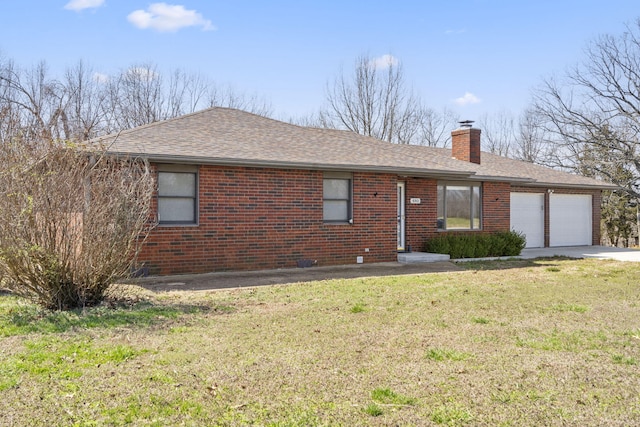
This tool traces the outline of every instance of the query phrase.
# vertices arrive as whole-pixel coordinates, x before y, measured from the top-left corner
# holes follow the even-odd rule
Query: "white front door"
[[[397,185],[397,247],[399,251],[405,251],[405,182],[398,182]]]

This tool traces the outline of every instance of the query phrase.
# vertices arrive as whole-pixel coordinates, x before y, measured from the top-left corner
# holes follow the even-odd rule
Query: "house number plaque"
[[[421,199],[419,198],[411,198],[410,200],[410,204],[421,204]]]

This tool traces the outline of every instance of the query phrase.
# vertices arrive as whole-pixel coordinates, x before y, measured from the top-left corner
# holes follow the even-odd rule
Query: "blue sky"
[[[326,86],[342,69],[351,70],[356,57],[365,53],[375,58],[390,54],[402,63],[407,81],[429,106],[436,109],[447,107],[470,119],[505,110],[517,114],[528,104],[531,90],[545,77],[562,72],[580,59],[587,42],[604,33],[620,33],[640,15],[640,4],[635,0],[540,0],[376,1],[325,0],[319,1],[291,0],[250,1],[246,0],[168,0],[164,2],[128,0],[2,0],[0,4],[0,53],[26,67],[45,59],[53,73],[58,75],[81,59],[100,73],[109,74],[136,64],[151,62],[166,71],[177,68],[206,75],[221,85],[230,85],[239,91],[258,94],[272,103],[275,116],[283,119],[308,115],[324,104]]]

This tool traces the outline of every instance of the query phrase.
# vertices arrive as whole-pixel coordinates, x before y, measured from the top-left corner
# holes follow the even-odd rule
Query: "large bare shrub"
[[[4,286],[17,294],[28,298],[49,309],[66,309],[94,305],[102,301],[108,287],[116,280],[131,273],[137,252],[151,225],[150,209],[154,180],[147,163],[143,160],[118,158],[105,154],[105,151],[51,142],[27,143],[23,142],[0,144],[0,274],[4,279]]]

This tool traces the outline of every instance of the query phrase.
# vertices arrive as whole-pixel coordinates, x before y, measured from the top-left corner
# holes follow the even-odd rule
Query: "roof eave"
[[[514,177],[506,176],[477,175],[474,175],[472,179],[475,181],[492,182],[504,182],[520,184],[527,184],[535,182],[535,180],[531,178]]]
[[[420,177],[450,179],[459,179],[484,182],[507,182],[511,184],[529,187],[544,188],[554,187],[582,189],[607,190],[614,190],[622,187],[607,183],[593,184],[556,183],[538,181],[532,178],[502,176],[478,175],[472,171],[450,171],[441,169],[425,168],[409,168],[390,166],[340,164],[276,161],[253,159],[215,158],[196,156],[164,155],[154,155],[156,154],[110,151],[114,155],[145,158],[152,162],[229,166],[242,166],[272,168],[316,170],[339,171],[383,172],[408,177]]]
[[[605,183],[599,184],[584,184],[562,183],[556,183],[535,181],[534,182],[521,184],[522,186],[535,187],[541,188],[540,187],[548,188],[552,187],[557,188],[589,189],[600,190],[614,190],[622,188],[622,187],[612,184]]]
[[[165,155],[151,155],[144,153],[135,153],[111,151],[112,154],[120,156],[137,157],[147,158],[150,162],[165,163],[173,163],[207,165],[232,166],[242,166],[272,168],[317,170],[342,171],[383,172],[396,174],[409,177],[440,177],[449,178],[454,177],[460,179],[468,179],[475,174],[470,171],[447,171],[439,169],[421,168],[407,168],[391,166],[363,165],[298,162],[276,161],[253,159],[215,158],[195,156]]]

